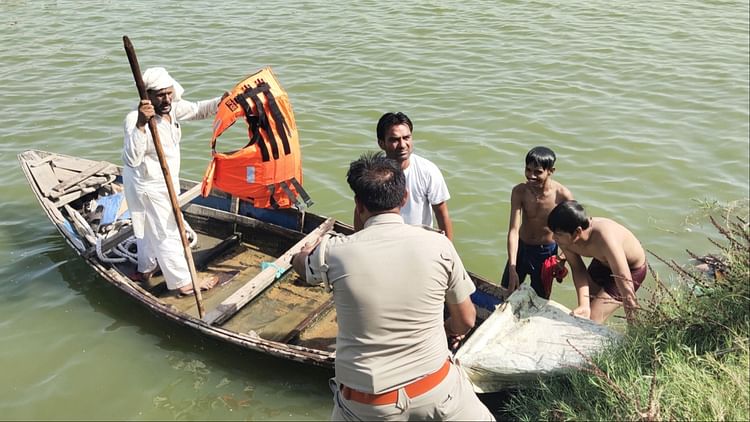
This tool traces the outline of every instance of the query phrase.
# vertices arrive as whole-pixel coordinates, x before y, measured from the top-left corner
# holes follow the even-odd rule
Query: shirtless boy
[[[526,182],[516,185],[512,190],[509,228],[507,238],[507,246],[508,260],[504,270],[501,284],[511,292],[515,291],[525,279],[526,275],[530,275],[532,287],[539,296],[549,298],[551,291],[551,280],[545,289],[541,273],[544,262],[549,258],[557,255],[557,245],[553,239],[552,233],[547,227],[547,216],[554,207],[563,201],[573,199],[571,192],[561,184],[552,180],[556,158],[554,152],[547,147],[539,146],[528,151],[525,160],[525,172]]]
[[[577,293],[578,305],[573,314],[600,323],[604,322],[620,305],[624,306],[626,317],[631,321],[633,312],[638,306],[635,293],[647,275],[646,255],[638,239],[626,228],[614,221],[606,218],[587,217],[582,206],[577,201],[566,201],[556,206],[549,215],[548,225],[554,234],[554,238],[564,253],[570,266]],[[587,270],[581,257],[593,257]]]

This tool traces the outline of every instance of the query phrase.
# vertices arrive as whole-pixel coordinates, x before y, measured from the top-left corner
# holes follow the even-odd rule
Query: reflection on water
[[[0,383],[0,414],[10,419],[327,419],[330,409],[329,372],[205,342],[136,306],[102,281],[59,237],[33,199],[14,158],[21,150],[34,148],[119,162],[122,118],[138,101],[122,46],[122,34],[133,39],[142,67],[165,65],[186,89],[187,99],[214,97],[260,67],[270,64],[289,93],[299,128],[304,157],[305,186],[317,203],[312,211],[350,221],[352,198],[344,179],[347,163],[366,150],[376,149],[374,126],[382,112],[402,110],[413,118],[416,151],[440,165],[453,196],[449,203],[459,251],[469,269],[497,281],[504,265],[510,189],[523,178],[523,156],[534,145],[550,145],[558,155],[556,179],[568,187],[592,215],[611,217],[629,227],[650,251],[678,262],[687,261],[686,247],[698,253],[715,249],[705,236],[715,233],[703,220],[707,203],[741,201],[750,196],[748,176],[749,87],[748,2],[631,2],[620,4],[580,2],[482,2],[395,4],[365,1],[330,6],[330,2],[268,2],[248,5],[172,2],[155,12],[152,2],[126,2],[0,2],[0,78],[3,82],[0,181],[3,187],[0,226],[0,276],[0,337],[4,338],[0,361],[9,363]],[[200,180],[209,156],[210,122],[187,122],[183,129],[183,177]],[[223,136],[219,147],[233,148],[244,141],[244,130],[238,126]],[[553,297],[570,306],[574,300],[572,282],[555,285]],[[653,260],[657,272],[666,269]]]

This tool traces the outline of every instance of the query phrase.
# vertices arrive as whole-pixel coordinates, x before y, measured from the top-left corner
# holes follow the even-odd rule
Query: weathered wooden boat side
[[[133,234],[130,226],[117,219],[107,226],[100,224],[97,205],[117,197],[121,190],[120,168],[116,165],[41,151],[30,150],[19,154],[22,169],[43,209],[68,244],[105,280],[158,315],[195,330],[201,334],[249,349],[286,359],[332,368],[334,362],[336,333],[335,310],[331,296],[323,287],[303,285],[290,268],[289,259],[308,240],[329,230],[347,234],[353,231],[351,226],[316,214],[294,210],[270,210],[258,209],[215,190],[206,198],[198,196],[200,184],[190,181],[181,181],[180,203],[186,220],[198,237],[193,253],[199,278],[213,273],[221,279],[219,286],[202,293],[206,314],[199,319],[193,297],[176,297],[167,291],[162,277],[158,275],[145,284],[134,282],[129,277],[135,270],[135,264],[126,258],[112,258],[117,246]],[[479,291],[478,322],[484,321],[501,300],[502,291],[493,284],[471,273]],[[126,215],[126,206],[120,205],[114,215]],[[117,227],[105,235],[101,230],[107,227]],[[105,213],[112,209],[102,208]]]

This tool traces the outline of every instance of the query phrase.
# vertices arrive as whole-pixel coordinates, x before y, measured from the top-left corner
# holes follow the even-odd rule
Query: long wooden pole
[[[199,318],[203,318],[204,310],[200,288],[198,285],[196,272],[192,254],[185,230],[183,218],[172,181],[170,170],[166,161],[158,133],[155,119],[151,118],[148,122],[149,127],[161,167],[163,176],[166,184],[173,211],[181,238],[185,257],[189,267],[192,285],[195,299],[198,310]],[[124,46],[141,100],[148,99],[147,93],[133,45],[127,36],[123,36],[123,40]]]

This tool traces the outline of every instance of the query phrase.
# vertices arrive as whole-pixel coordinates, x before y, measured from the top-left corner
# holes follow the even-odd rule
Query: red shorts
[[[588,268],[588,272],[593,282],[598,285],[608,293],[613,298],[619,301],[623,301],[616,283],[612,274],[612,269],[597,259],[592,259],[592,260]],[[647,263],[644,263],[644,265],[635,269],[630,268],[634,291],[638,290],[647,275],[648,269]]]

